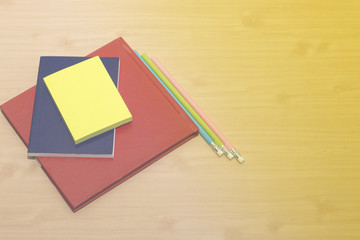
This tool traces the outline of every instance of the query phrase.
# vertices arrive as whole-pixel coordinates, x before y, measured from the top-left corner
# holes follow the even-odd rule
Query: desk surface
[[[0,0],[0,104],[5,102],[35,84],[39,58],[43,55],[60,55],[83,56],[121,35],[135,49],[157,57],[245,157],[247,161],[243,165],[216,156],[201,137],[195,138],[75,214],[71,212],[54,187],[36,163],[26,158],[26,148],[3,116],[0,117],[0,239],[236,239],[360,239],[360,62],[360,5],[358,1],[265,0],[209,1],[73,1],[30,1]]]

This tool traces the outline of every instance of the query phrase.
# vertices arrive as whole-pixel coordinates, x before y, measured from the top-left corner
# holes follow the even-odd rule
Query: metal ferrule
[[[235,157],[239,162],[239,163],[243,163],[244,161],[244,159],[233,147],[230,151]]]
[[[223,144],[221,148],[225,155],[230,161],[234,156]]]
[[[209,144],[211,147],[219,157],[222,155],[223,155],[223,151],[213,142],[210,144]]]

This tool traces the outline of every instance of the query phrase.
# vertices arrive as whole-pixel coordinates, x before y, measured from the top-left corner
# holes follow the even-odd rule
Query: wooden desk
[[[296,0],[178,1],[30,1],[0,0],[0,104],[5,102],[35,84],[39,59],[43,55],[83,56],[121,35],[133,48],[157,57],[247,159],[243,165],[216,156],[201,137],[197,137],[75,214],[71,212],[54,187],[36,163],[26,158],[26,148],[3,116],[0,117],[0,239],[207,239],[360,239],[360,5],[359,1],[332,1]]]

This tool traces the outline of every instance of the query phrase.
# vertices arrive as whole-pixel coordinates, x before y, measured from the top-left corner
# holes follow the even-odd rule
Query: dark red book
[[[70,207],[75,212],[127,179],[156,161],[163,156],[194,137],[198,134],[198,128],[131,49],[122,38],[118,38],[87,56],[114,57],[120,57],[119,91],[133,116],[132,123],[117,128],[115,135],[115,153],[113,159],[77,158],[39,157],[38,159],[44,171]],[[1,106],[1,110],[27,146],[29,138],[35,93],[35,86],[5,103]]]

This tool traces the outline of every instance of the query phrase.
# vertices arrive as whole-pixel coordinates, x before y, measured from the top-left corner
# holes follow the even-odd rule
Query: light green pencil
[[[211,137],[219,148],[221,148],[224,144],[207,124],[198,114],[179,92],[166,77],[161,71],[152,61],[147,55],[148,54],[144,53],[141,56],[145,61],[152,69],[158,76],[169,89],[182,104],[188,111]]]

